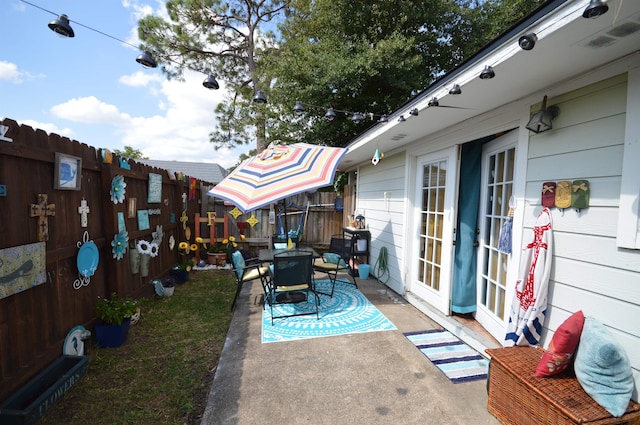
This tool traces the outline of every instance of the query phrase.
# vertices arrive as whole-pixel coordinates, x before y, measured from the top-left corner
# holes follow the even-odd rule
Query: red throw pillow
[[[555,375],[565,370],[571,363],[579,343],[585,319],[582,311],[577,311],[562,323],[558,328],[553,336],[548,349],[544,353],[536,369],[536,377],[547,377]]]

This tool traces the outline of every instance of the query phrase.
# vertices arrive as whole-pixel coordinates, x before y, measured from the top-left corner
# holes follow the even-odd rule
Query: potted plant
[[[193,260],[189,259],[179,264],[173,266],[171,272],[171,276],[177,284],[186,283],[189,279],[189,273],[193,266]]]
[[[209,263],[215,265],[223,267],[225,266],[229,255],[238,248],[239,244],[235,236],[230,236],[226,238],[221,242],[214,243],[210,245],[208,252],[208,259]],[[239,237],[239,241],[244,241],[245,237],[242,233]]]
[[[118,347],[122,345],[127,339],[131,320],[131,316],[137,312],[137,305],[136,301],[130,298],[120,298],[114,291],[109,298],[98,298],[96,305],[96,311],[99,320],[95,327],[96,339],[99,346],[103,348]]]

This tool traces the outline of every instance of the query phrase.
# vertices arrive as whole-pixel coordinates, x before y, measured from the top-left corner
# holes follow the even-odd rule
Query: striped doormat
[[[458,383],[486,379],[488,375],[488,361],[475,350],[464,343],[448,331],[443,329],[404,333],[405,336],[435,365],[454,383]]]

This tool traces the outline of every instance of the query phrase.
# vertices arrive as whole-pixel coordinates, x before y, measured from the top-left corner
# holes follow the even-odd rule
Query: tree
[[[273,20],[287,5],[287,0],[234,0],[230,1],[212,0],[167,0],[168,21],[152,15],[139,20],[139,36],[143,43],[143,48],[152,52],[162,65],[162,69],[168,78],[181,78],[185,69],[192,69],[205,74],[211,72],[225,83],[230,96],[216,108],[217,127],[210,135],[210,140],[217,147],[241,145],[249,142],[255,129],[258,150],[264,149],[266,142],[264,134],[264,106],[252,104],[252,100],[257,90],[268,90],[270,78],[261,72],[260,63],[263,57],[269,54],[275,38],[274,34],[261,28]]]
[[[271,55],[263,62],[269,74],[278,76],[271,92],[271,106],[282,106],[267,126],[272,138],[286,141],[303,139],[307,142],[343,146],[379,119],[382,114],[390,113],[434,82],[440,76],[452,69],[537,5],[537,0],[426,0],[422,1],[378,0],[292,0],[290,6],[291,13],[280,27],[281,39],[277,54]],[[343,111],[370,113],[364,121],[356,124]],[[302,116],[294,116],[291,109],[296,101],[302,101],[307,112]],[[329,106],[340,112],[332,122],[322,118]]]
[[[142,152],[130,146],[126,145],[125,144],[124,150],[114,149],[114,153],[120,156],[131,159],[135,160],[138,159],[143,159],[145,160],[150,158],[145,156],[144,156]]]

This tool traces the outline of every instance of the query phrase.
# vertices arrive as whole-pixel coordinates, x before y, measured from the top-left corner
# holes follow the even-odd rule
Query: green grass
[[[102,349],[92,343],[86,350],[90,356],[88,372],[61,401],[45,414],[39,424],[89,423],[93,425],[108,424],[199,424],[206,404],[207,397],[232,316],[230,308],[236,287],[229,271],[192,271],[188,283],[177,286],[172,297],[140,300],[141,317],[138,323],[131,326],[127,342],[122,347]]]

